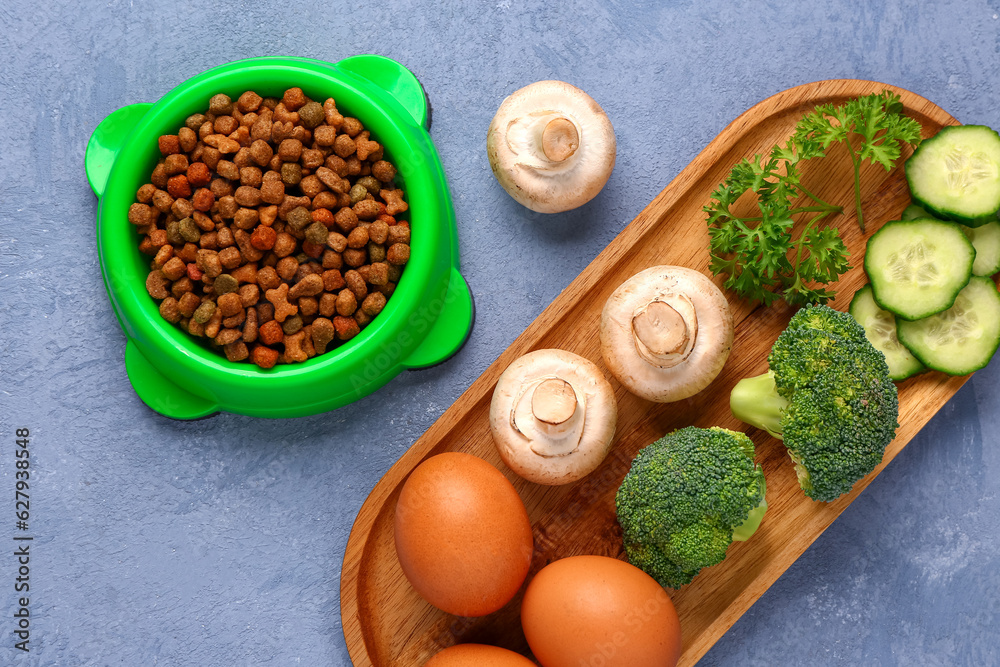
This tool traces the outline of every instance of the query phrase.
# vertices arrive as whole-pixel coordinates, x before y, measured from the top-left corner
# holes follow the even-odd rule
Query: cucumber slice
[[[968,125],[945,127],[933,137],[924,141],[906,162],[905,171],[913,200],[937,217],[955,220],[974,226],[985,223],[1000,211],[1000,134],[985,126]]]
[[[897,321],[897,330],[900,341],[919,359],[928,367],[953,375],[966,375],[987,365],[1000,344],[1000,293],[990,278],[976,276],[969,283],[959,294],[953,306],[946,311],[918,321]]]
[[[892,221],[887,223],[869,239],[864,262],[865,270],[872,285],[874,299],[879,306],[906,320],[917,320],[945,310],[952,306],[958,293],[969,281],[975,256],[975,249],[957,224],[928,218],[907,221]]]
[[[993,221],[979,227],[968,227],[962,226],[962,230],[972,243],[976,251],[976,255],[973,267],[973,275],[980,276],[990,276],[1000,271],[1000,222]]]
[[[867,337],[874,347],[885,355],[889,370],[890,378],[895,381],[903,380],[926,369],[922,363],[898,340],[896,328],[896,320],[892,313],[882,309],[875,303],[870,285],[866,285],[855,293],[849,307],[849,312],[863,327]]]
[[[934,217],[923,208],[920,205],[912,204],[905,209],[901,215],[901,219],[905,221],[909,220]]]

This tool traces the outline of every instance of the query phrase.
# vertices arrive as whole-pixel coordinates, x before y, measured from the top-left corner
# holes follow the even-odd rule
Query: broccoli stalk
[[[732,414],[738,419],[748,424],[764,430],[774,437],[782,439],[781,420],[790,402],[778,394],[773,370],[761,375],[741,380],[732,390],[730,401]]]

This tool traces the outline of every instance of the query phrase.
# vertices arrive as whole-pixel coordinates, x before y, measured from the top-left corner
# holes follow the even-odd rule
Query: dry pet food
[[[398,217],[409,209],[403,193],[393,182],[398,170],[384,158],[384,150],[356,118],[342,116],[332,98],[313,102],[300,88],[290,88],[280,100],[248,91],[235,100],[224,94],[212,95],[206,112],[191,115],[175,135],[159,136],[158,146],[162,156],[128,212],[128,221],[137,227],[142,252],[153,257],[145,286],[163,318],[196,337],[202,338],[231,361],[249,361],[263,368],[306,360],[358,335],[386,306],[410,257],[410,225]]]

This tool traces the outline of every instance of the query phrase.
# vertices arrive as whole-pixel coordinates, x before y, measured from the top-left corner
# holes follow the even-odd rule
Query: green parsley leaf
[[[803,116],[790,140],[784,146],[774,146],[768,155],[758,155],[737,163],[715,191],[704,210],[708,215],[711,263],[710,268],[715,275],[726,275],[725,287],[735,290],[742,297],[769,305],[780,298],[793,305],[825,303],[835,296],[825,285],[837,281],[849,268],[848,251],[836,228],[825,225],[824,220],[842,212],[843,208],[821,200],[802,184],[799,162],[822,157],[833,143],[845,143],[855,169],[855,203],[859,226],[865,232],[860,200],[860,165],[865,161],[880,164],[889,171],[900,156],[903,142],[916,146],[920,140],[920,124],[902,114],[903,108],[899,96],[889,91],[884,92],[855,99],[841,106],[821,105]],[[738,199],[749,191],[757,197],[755,211],[745,218],[734,213]],[[798,238],[793,237],[795,220],[805,219]]]

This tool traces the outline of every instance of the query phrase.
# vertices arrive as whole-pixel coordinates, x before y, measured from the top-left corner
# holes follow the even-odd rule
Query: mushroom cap
[[[720,372],[729,356],[733,339],[733,324],[728,302],[719,288],[700,272],[684,267],[664,265],[649,268],[633,276],[615,290],[604,306],[601,317],[600,338],[603,358],[612,374],[633,394],[653,402],[672,402],[693,396],[709,385]],[[649,328],[653,326],[638,318],[652,305],[662,303],[677,304],[678,318],[689,316],[692,310],[696,317],[694,338],[662,366],[654,364],[652,358],[659,350],[649,350],[636,335],[636,327]],[[663,327],[670,325],[659,320],[655,323]],[[661,335],[667,339],[670,331],[663,331]],[[667,359],[671,354],[662,354],[660,358]]]
[[[596,469],[607,455],[614,437],[617,420],[617,406],[612,387],[596,364],[571,352],[555,349],[542,349],[527,354],[514,361],[501,376],[494,391],[490,408],[490,424],[495,445],[504,463],[520,477],[539,484],[560,485],[576,481]],[[555,455],[538,454],[542,449],[531,436],[539,433],[522,433],[523,422],[514,423],[523,418],[525,408],[538,410],[544,406],[544,416],[559,415],[558,419],[566,418],[570,433],[554,445]],[[576,397],[575,410],[567,408],[562,391],[553,392],[555,399],[541,406],[533,393],[543,383],[560,390],[559,384],[569,384]],[[540,434],[544,435],[547,425],[543,422],[537,426]]]
[[[596,196],[608,180],[615,163],[616,143],[613,127],[601,106],[582,90],[562,81],[548,80],[531,84],[514,92],[503,101],[491,123],[487,139],[487,152],[493,172],[502,187],[519,203],[536,212],[555,213],[579,207]]]

